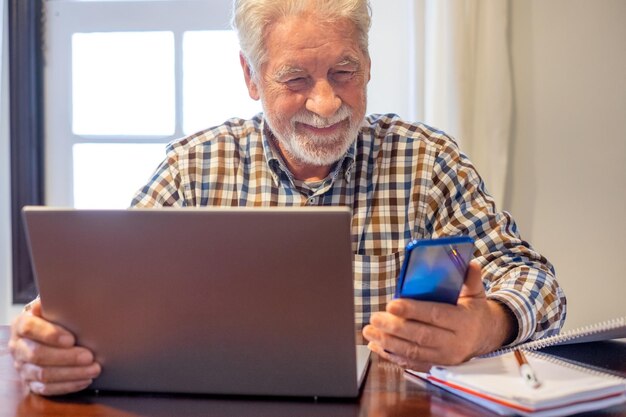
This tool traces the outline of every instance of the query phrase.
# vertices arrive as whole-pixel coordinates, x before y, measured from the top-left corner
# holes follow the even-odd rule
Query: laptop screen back
[[[336,208],[221,208],[93,210],[26,208],[24,214],[36,279],[41,295],[45,317],[66,327],[77,335],[78,343],[93,349],[104,370],[92,388],[115,390],[225,394],[351,397],[358,395],[356,368],[350,209]]]

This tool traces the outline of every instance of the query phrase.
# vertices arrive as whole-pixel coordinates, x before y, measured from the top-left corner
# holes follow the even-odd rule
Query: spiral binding
[[[521,349],[527,351],[534,351],[548,347],[584,338],[595,335],[599,335],[610,332],[615,329],[626,328],[626,317],[621,317],[590,325],[589,325],[560,334],[514,346],[497,350],[482,356],[483,357],[490,357],[497,356],[511,352],[517,349]]]
[[[626,380],[622,377],[611,373],[603,369],[584,364],[580,364],[551,355],[546,353],[534,351],[530,351],[526,354],[531,357],[533,356],[554,364],[572,369],[592,375],[605,378],[609,378],[624,381]]]

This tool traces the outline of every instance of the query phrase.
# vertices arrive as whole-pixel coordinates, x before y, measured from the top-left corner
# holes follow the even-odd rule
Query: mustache
[[[300,123],[306,124],[318,128],[324,128],[336,124],[352,117],[352,110],[347,105],[343,104],[332,117],[322,117],[314,113],[304,110],[294,115],[291,119],[291,124]]]

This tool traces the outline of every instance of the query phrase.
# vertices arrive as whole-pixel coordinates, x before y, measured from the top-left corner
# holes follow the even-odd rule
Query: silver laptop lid
[[[356,360],[350,227],[351,213],[348,208],[217,208],[98,210],[40,208],[25,208],[24,213],[32,259],[46,317],[65,326],[77,335],[79,343],[92,349],[103,368],[102,375],[94,383],[93,388],[116,390],[221,394],[355,397],[359,392]]]

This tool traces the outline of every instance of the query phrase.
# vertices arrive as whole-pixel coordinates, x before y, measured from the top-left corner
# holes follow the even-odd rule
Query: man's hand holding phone
[[[515,328],[510,316],[502,305],[492,300],[487,300],[481,277],[481,265],[476,261],[469,261],[465,275],[465,282],[461,281],[460,292],[455,304],[451,302],[448,290],[436,294],[441,285],[432,285],[433,291],[418,294],[423,300],[405,297],[411,289],[424,286],[407,286],[410,259],[405,259],[405,272],[398,277],[405,281],[398,283],[398,297],[387,304],[386,311],[373,313],[370,319],[370,324],[363,329],[363,335],[369,342],[369,348],[382,357],[405,367],[423,371],[428,371],[432,365],[449,365],[461,363],[473,357],[493,350],[501,346]],[[444,267],[449,271],[457,267],[453,265]],[[445,292],[444,302],[431,300],[440,299]]]

